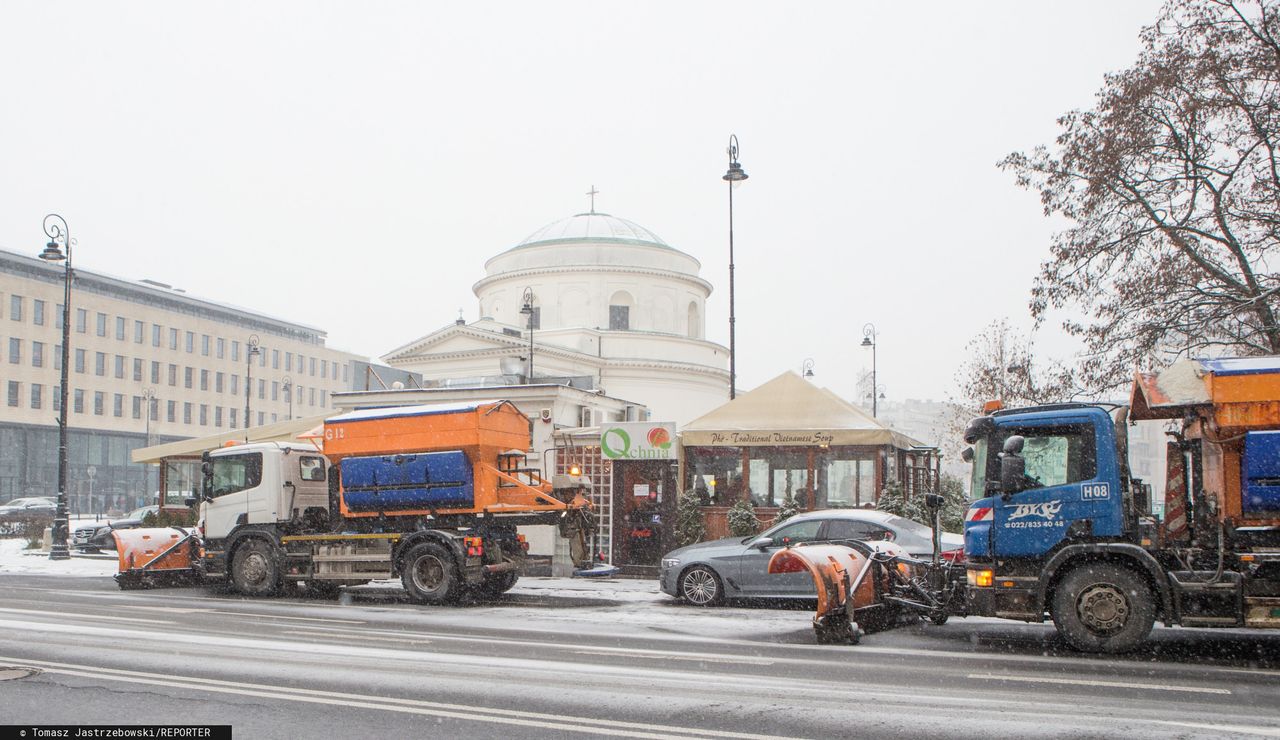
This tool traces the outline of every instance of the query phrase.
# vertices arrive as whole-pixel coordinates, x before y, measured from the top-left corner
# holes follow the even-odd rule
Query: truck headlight
[[[665,558],[661,561],[661,565],[663,569],[670,569],[674,568],[680,564],[680,560],[677,558]]]

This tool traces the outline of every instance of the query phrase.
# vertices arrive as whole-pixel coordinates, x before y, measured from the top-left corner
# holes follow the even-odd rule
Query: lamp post
[[[156,399],[156,392],[154,388],[148,387],[143,390],[142,397],[144,404],[143,412],[145,417],[145,444],[148,448],[153,444],[150,430],[151,412]],[[150,487],[149,480],[150,476],[148,467],[144,467],[144,493],[147,497],[147,501],[151,503],[151,494],[145,494],[145,488]],[[163,506],[163,500],[156,500],[156,504]]]
[[[739,146],[736,136],[731,134],[727,151],[729,158],[729,168],[721,179],[729,183],[729,324],[730,400],[736,398],[736,359],[734,294],[734,245],[733,214],[733,191],[749,178],[738,161]]]
[[[876,338],[878,334],[872,323],[866,323],[863,328],[864,338],[860,346],[871,348],[873,358],[872,379],[872,402],[873,418],[877,416],[877,397],[879,390],[877,382],[876,357]]]
[[[246,396],[244,426],[246,433],[246,443],[248,439],[247,431],[250,427],[252,382],[251,371],[253,358],[258,356],[262,351],[259,346],[259,339],[257,335],[253,334],[249,338],[246,344]]]
[[[814,360],[811,358],[806,358],[802,364],[802,377],[806,378],[810,378],[814,377]]]
[[[43,229],[50,240],[39,257],[49,262],[64,261],[64,286],[63,323],[59,414],[58,493],[54,522],[52,527],[51,560],[62,560],[71,558],[67,542],[68,528],[67,468],[68,464],[68,400],[69,390],[71,291],[73,278],[72,259],[72,247],[76,242],[70,238],[67,222],[59,214],[49,214],[44,218]],[[61,252],[60,243],[66,247],[66,255]]]
[[[528,382],[531,384],[533,380],[534,364],[534,360],[533,356],[534,352],[533,335],[534,327],[534,306],[533,308],[534,295],[531,288],[525,287],[522,297],[523,304],[520,310],[520,314],[527,315],[528,323],[529,347],[528,378]]]
[[[282,389],[287,396],[289,407],[288,418],[292,421],[293,405],[293,389],[291,377],[287,376],[282,380]]]

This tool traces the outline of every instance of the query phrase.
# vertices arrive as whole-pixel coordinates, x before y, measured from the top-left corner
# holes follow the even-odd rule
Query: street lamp
[[[283,380],[282,385],[282,389],[287,397],[289,405],[289,420],[292,420],[293,408],[293,385],[290,377],[286,376]]]
[[[733,191],[749,178],[738,161],[739,146],[736,136],[731,134],[727,151],[729,158],[729,168],[721,179],[729,183],[729,324],[730,400],[736,398],[736,360],[734,294],[734,242],[733,219]]]
[[[802,376],[805,378],[810,378],[814,377],[814,360],[811,358],[806,358],[802,364]]]
[[[58,493],[55,517],[52,527],[51,560],[62,560],[71,558],[67,542],[68,528],[67,472],[68,462],[68,414],[71,292],[73,276],[72,261],[72,246],[77,242],[70,238],[68,225],[64,218],[57,214],[49,214],[44,218],[43,229],[50,240],[39,257],[49,262],[64,261],[64,284],[63,327],[59,416]],[[60,243],[66,247],[66,254],[61,253]]]
[[[252,362],[253,358],[258,356],[262,351],[259,346],[259,339],[257,335],[253,333],[249,338],[246,344],[246,397],[244,427],[247,432],[250,427],[252,380],[251,373]],[[246,442],[248,441],[248,435],[246,432]]]
[[[872,323],[867,323],[863,328],[864,338],[860,346],[871,348],[873,357],[873,364],[871,380],[872,384],[872,402],[873,418],[877,416],[877,397],[879,390],[877,383],[876,356],[876,338],[878,334]]]
[[[152,444],[152,440],[150,430],[151,413],[156,399],[156,390],[151,387],[143,389],[142,398],[144,402],[145,428],[145,446],[150,447]],[[149,480],[149,467],[144,467],[144,493],[147,497],[148,502],[151,502],[151,494],[145,492],[145,489],[150,487]],[[164,500],[156,500],[156,504],[163,506]]]
[[[522,297],[523,304],[520,310],[521,315],[527,315],[528,319],[529,351],[528,376],[528,382],[532,384],[533,378],[533,360],[534,346],[533,342],[534,320],[534,309],[533,305],[534,295],[531,288],[525,287]]]

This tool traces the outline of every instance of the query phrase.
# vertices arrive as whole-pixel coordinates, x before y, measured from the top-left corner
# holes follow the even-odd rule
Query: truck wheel
[[[1066,575],[1058,585],[1051,606],[1054,623],[1060,634],[1072,647],[1085,652],[1119,653],[1133,649],[1149,635],[1155,619],[1155,606],[1152,593],[1146,582],[1131,569],[1113,564],[1099,563],[1078,566]]]
[[[258,539],[250,539],[237,547],[232,560],[231,579],[237,591],[243,594],[253,596],[264,596],[274,594],[277,590],[281,581],[279,565],[270,544]]]
[[[418,603],[433,605],[449,603],[455,600],[461,590],[453,556],[444,546],[433,542],[425,542],[412,547],[403,558],[401,569],[402,584],[412,600]]]
[[[518,573],[511,571],[487,575],[475,591],[482,597],[493,598],[499,596],[514,587],[519,577]]]
[[[694,566],[686,571],[680,576],[679,587],[679,593],[685,601],[695,606],[718,606],[723,600],[724,594],[723,587],[719,578],[710,568],[703,566]]]

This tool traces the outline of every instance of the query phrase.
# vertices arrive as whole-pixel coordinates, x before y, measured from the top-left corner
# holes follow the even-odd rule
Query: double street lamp
[[[721,179],[729,183],[729,322],[730,400],[736,398],[736,360],[734,295],[734,265],[733,192],[748,176],[738,161],[739,146],[736,135],[731,134],[727,151],[729,158],[729,168]]]
[[[49,214],[44,218],[43,229],[50,240],[39,257],[49,262],[64,261],[64,298],[62,320],[63,335],[62,340],[59,418],[58,493],[55,516],[52,528],[50,560],[62,560],[71,558],[67,540],[69,526],[68,517],[67,479],[68,453],[68,414],[71,292],[73,276],[72,263],[72,246],[76,243],[69,235],[69,228],[64,218],[57,214]],[[65,256],[61,250],[61,245],[66,247]]]
[[[873,364],[871,378],[871,391],[873,418],[877,416],[877,397],[880,393],[880,387],[877,383],[876,358],[876,338],[878,334],[872,323],[867,323],[863,328],[864,339],[860,345],[864,347],[870,347],[872,351]]]
[[[528,324],[529,346],[528,373],[528,383],[532,384],[533,380],[534,364],[534,344],[533,339],[535,310],[533,305],[534,295],[531,288],[526,287],[523,292],[522,298],[523,304],[520,310],[520,313],[527,316]]]
[[[144,404],[143,412],[145,415],[145,446],[149,447],[152,446],[152,441],[150,427],[152,412],[157,396],[155,388],[148,387],[143,390],[142,397]],[[144,489],[150,487],[149,482],[150,476],[149,467],[144,467]],[[156,500],[154,503],[161,505],[165,504],[163,500]],[[149,503],[151,501],[150,494],[147,494]]]
[[[293,386],[291,377],[285,376],[282,382],[282,389],[287,398],[289,406],[288,418],[292,421],[293,413]]]

